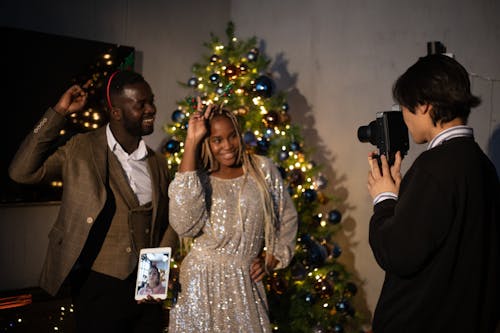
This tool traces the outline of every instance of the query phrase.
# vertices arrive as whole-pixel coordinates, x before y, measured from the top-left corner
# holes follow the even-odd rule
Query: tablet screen
[[[166,299],[171,255],[171,247],[161,247],[159,248],[147,248],[141,249],[139,258],[136,288],[135,299],[140,300],[146,298],[150,294],[153,298]]]

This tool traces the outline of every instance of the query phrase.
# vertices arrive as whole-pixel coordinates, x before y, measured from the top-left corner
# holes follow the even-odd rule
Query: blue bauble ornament
[[[248,131],[243,134],[243,139],[244,143],[248,146],[253,147],[257,146],[257,139],[254,133],[250,131]]]
[[[264,139],[257,141],[257,149],[256,153],[260,155],[265,155],[267,154],[269,149],[270,143],[268,140]]]
[[[181,123],[186,117],[185,113],[180,110],[176,110],[172,113],[171,117],[173,121],[177,123]]]
[[[328,277],[335,281],[340,275],[340,272],[336,271],[337,270],[333,270],[329,272],[328,273]]]
[[[192,87],[196,87],[198,83],[198,81],[196,77],[191,77],[188,81],[188,85]]]
[[[274,136],[274,131],[271,129],[266,129],[265,134],[264,132],[264,137],[267,139],[269,139]]]
[[[247,54],[247,59],[250,61],[255,61],[257,58],[259,54],[259,49],[255,48],[252,48]]]
[[[333,332],[336,333],[343,333],[344,331],[344,329],[342,325],[340,324],[335,324],[333,327]]]
[[[315,300],[315,298],[312,294],[308,293],[305,296],[304,300],[308,303],[310,304],[314,304]]]
[[[173,139],[170,139],[165,145],[164,150],[169,153],[175,153],[180,151],[180,144],[177,140]]]
[[[283,111],[287,112],[289,109],[289,105],[288,103],[284,103],[281,108],[282,108]]]
[[[343,313],[347,312],[350,306],[348,302],[346,300],[342,300],[338,302],[337,302],[335,306],[336,310],[339,312]]]
[[[279,152],[279,156],[278,156],[280,161],[284,161],[284,160],[288,159],[289,155],[290,154],[286,151],[281,151]]]
[[[313,239],[307,234],[301,237],[301,241],[303,244],[308,255],[307,260],[308,264],[313,265],[311,266],[317,267],[323,265],[326,259],[328,254],[326,248]]]
[[[272,80],[268,77],[264,75],[262,75],[255,80],[254,86],[254,90],[259,96],[267,98],[271,97],[274,91],[274,84]]]
[[[332,252],[332,256],[335,258],[337,258],[342,254],[342,250],[340,246],[338,244],[334,243],[333,246]]]
[[[211,74],[209,78],[212,83],[217,84],[220,80],[220,76],[218,74],[214,73],[212,74]]]
[[[340,223],[342,216],[340,212],[338,210],[334,209],[335,210],[331,210],[328,214],[328,221],[333,224],[337,224]]]
[[[327,251],[325,247],[315,242],[313,246],[310,247],[310,254],[309,252],[310,258],[309,256],[310,261],[313,266],[318,267],[323,265],[327,257]]]
[[[290,144],[290,150],[296,152],[300,151],[301,149],[301,144],[295,141],[291,143]]]
[[[317,192],[315,190],[311,189],[306,189],[303,193],[304,197],[307,202],[314,202],[317,198]]]

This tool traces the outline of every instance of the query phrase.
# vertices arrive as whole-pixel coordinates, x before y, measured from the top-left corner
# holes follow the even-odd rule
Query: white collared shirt
[[[141,206],[142,205],[152,201],[152,195],[151,178],[148,165],[147,158],[148,153],[145,142],[141,139],[137,148],[133,153],[129,154],[123,149],[114,136],[108,124],[106,127],[107,142],[110,149],[116,156],[126,174],[128,182],[136,196]]]
[[[455,126],[444,130],[437,135],[430,141],[428,145],[427,150],[431,149],[437,146],[450,139],[458,137],[473,137],[473,130],[470,126],[460,125],[459,126]]]

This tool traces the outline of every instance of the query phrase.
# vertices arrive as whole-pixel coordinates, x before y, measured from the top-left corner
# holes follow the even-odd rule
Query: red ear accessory
[[[109,78],[106,90],[106,94],[108,106],[111,113],[112,107],[110,96],[110,87],[112,80],[116,74],[120,72],[121,71],[115,71],[115,72],[111,74],[110,78]]]

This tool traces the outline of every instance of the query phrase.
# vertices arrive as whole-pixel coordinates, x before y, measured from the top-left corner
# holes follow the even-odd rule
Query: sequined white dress
[[[190,172],[177,173],[169,188],[170,206],[170,223],[181,237],[194,237],[193,247],[181,263],[180,276],[181,290],[176,304],[170,313],[169,333],[206,332],[271,332],[264,286],[262,282],[254,283],[250,276],[250,263],[261,251],[264,245],[264,223],[261,199],[256,181],[250,177],[243,176],[233,179],[221,179],[194,171]],[[287,267],[293,255],[297,229],[297,214],[289,195],[284,186],[279,172],[268,158],[257,157],[261,167],[265,172],[267,182],[270,188],[280,222],[280,230],[276,237],[274,256],[281,262],[277,268]]]

